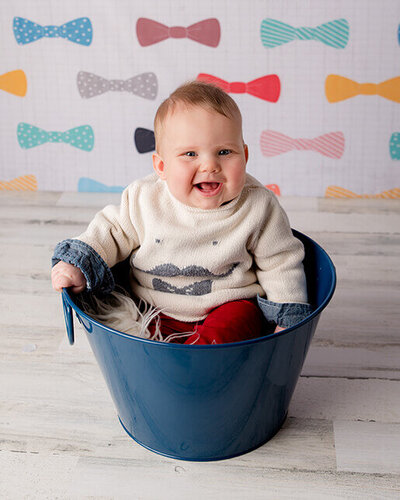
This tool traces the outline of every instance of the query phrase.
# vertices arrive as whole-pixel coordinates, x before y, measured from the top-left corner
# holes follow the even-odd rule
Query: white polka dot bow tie
[[[24,149],[29,149],[49,142],[56,143],[66,143],[73,147],[86,151],[92,151],[94,144],[94,133],[92,127],[88,125],[79,126],[68,130],[64,132],[52,131],[49,132],[36,126],[22,122],[18,124],[17,130],[17,134],[19,145]]]

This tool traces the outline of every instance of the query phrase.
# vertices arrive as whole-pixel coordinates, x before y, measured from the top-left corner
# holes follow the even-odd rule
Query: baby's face
[[[236,119],[230,119],[214,111],[197,106],[188,107],[179,103],[163,122],[158,150],[153,156],[153,165],[160,178],[166,181],[171,194],[177,199],[186,205],[203,209],[215,209],[237,197],[242,191],[245,181],[245,171],[248,155],[247,147],[243,142],[240,122]]]

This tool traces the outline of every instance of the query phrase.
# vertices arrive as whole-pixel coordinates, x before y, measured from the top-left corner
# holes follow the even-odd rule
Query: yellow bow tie
[[[0,89],[12,94],[22,97],[26,95],[27,87],[27,81],[26,76],[23,70],[16,70],[0,75]]]
[[[340,101],[359,95],[377,95],[396,102],[400,102],[400,77],[397,77],[390,79],[378,84],[368,83],[358,83],[350,79],[337,75],[327,75],[325,83],[325,91],[328,101],[332,103]]]
[[[36,191],[38,187],[36,177],[33,175],[26,175],[15,178],[9,181],[0,181],[0,191],[4,190],[11,191]]]

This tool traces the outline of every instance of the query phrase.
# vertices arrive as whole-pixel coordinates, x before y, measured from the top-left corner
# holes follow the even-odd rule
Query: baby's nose
[[[210,159],[206,160],[202,163],[201,170],[205,172],[214,172],[220,170],[220,168],[218,160],[213,158],[214,159]]]

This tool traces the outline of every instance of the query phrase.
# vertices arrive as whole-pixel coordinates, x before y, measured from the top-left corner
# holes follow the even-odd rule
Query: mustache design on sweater
[[[144,270],[137,268],[138,270],[155,276],[172,277],[182,276],[191,277],[202,277],[223,278],[229,276],[239,264],[239,262],[235,262],[226,273],[219,274],[215,274],[206,268],[200,266],[192,265],[181,268],[171,263],[161,264],[152,269],[148,270]]]
[[[155,290],[167,293],[177,294],[179,295],[198,296],[205,295],[211,293],[212,280],[205,280],[198,282],[193,283],[189,285],[182,287],[177,287],[158,278],[154,278],[152,282],[154,289]]]
[[[171,263],[167,263],[159,265],[149,270],[143,270],[136,267],[137,270],[149,274],[162,277],[176,277],[180,276],[191,277],[204,277],[218,279],[224,278],[230,275],[239,264],[239,262],[234,262],[226,273],[216,274],[201,266],[191,265],[181,268]],[[182,287],[178,287],[158,278],[154,278],[152,282],[154,290],[161,291],[161,292],[181,295],[198,296],[209,294],[211,291],[213,281],[212,279],[208,279],[192,283]]]

